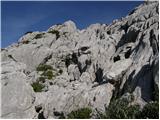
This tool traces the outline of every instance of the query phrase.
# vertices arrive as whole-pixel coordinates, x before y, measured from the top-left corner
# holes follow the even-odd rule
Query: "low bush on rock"
[[[35,39],[39,39],[43,37],[44,34],[37,34],[35,37]]]
[[[49,65],[44,64],[40,64],[37,68],[36,70],[38,71],[42,71],[53,70],[53,67]]]
[[[42,83],[46,82],[45,81],[45,77],[42,76],[38,78],[38,81]]]
[[[157,102],[152,102],[147,104],[146,104],[140,113],[137,118],[142,119],[158,119],[159,117],[159,103]]]
[[[57,40],[60,36],[60,35],[58,30],[51,30],[53,31],[48,31],[48,33],[56,34],[56,38]]]
[[[117,100],[113,100],[110,104],[106,110],[106,112],[104,113],[99,113],[97,114],[97,118],[104,119],[148,119],[146,118],[153,119],[158,119],[159,117],[159,103],[157,102],[153,102],[146,104],[143,108],[142,110],[139,105],[130,105],[129,107],[129,102],[124,99],[115,99]]]
[[[91,118],[91,116],[92,110],[89,108],[83,108],[79,109],[75,111],[73,111],[67,115],[67,118],[70,119],[87,119]]]
[[[59,75],[63,73],[63,70],[62,69],[58,70],[53,69],[53,67],[49,65],[44,64],[40,64],[37,68],[37,71],[40,72],[40,71],[44,73],[41,74],[41,77],[38,79],[41,79],[41,81],[44,81],[44,79],[49,79],[50,80]]]
[[[35,82],[30,85],[32,86],[34,91],[37,92],[42,92],[42,90],[45,86],[42,84],[38,82]]]
[[[42,74],[42,76],[43,76],[48,79],[52,79],[55,75],[52,74],[54,73],[50,70],[46,70],[48,71],[44,71]]]
[[[131,106],[133,105],[129,106],[128,107],[129,102],[127,100],[123,99],[118,99],[113,101],[112,101],[108,107],[104,116],[105,118],[114,119],[132,119],[136,118],[137,114],[139,113],[140,107],[137,105]]]

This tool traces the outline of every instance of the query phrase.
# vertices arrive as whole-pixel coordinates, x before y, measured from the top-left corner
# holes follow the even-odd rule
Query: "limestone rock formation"
[[[157,88],[159,89],[159,39],[159,19],[158,2],[146,2],[136,8],[128,15],[124,18],[115,21],[109,25],[103,24],[94,24],[85,29],[81,30],[77,29],[75,23],[71,21],[68,21],[63,24],[51,26],[47,31],[29,33],[20,38],[18,42],[6,48],[1,51],[2,61],[1,86],[2,84],[2,118],[58,118],[63,114],[65,116],[72,111],[79,108],[88,107],[92,108],[93,114],[97,111],[104,112],[113,97],[120,97],[132,94],[134,97],[134,104],[138,104],[143,107],[148,102],[153,100],[153,93]]]
[[[24,64],[12,61],[7,61],[2,63],[2,74],[1,78],[2,92],[2,113],[2,117],[13,118],[33,118],[35,113],[33,104],[35,100],[35,95],[32,88],[26,81],[27,77],[23,72],[25,69],[26,65]]]

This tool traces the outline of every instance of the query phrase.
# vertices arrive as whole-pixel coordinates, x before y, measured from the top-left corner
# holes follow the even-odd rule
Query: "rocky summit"
[[[8,48],[1,49],[1,64],[2,68],[1,75],[1,91],[2,95],[1,106],[2,109],[1,114],[1,118],[72,118],[80,113],[80,118],[85,114],[89,114],[88,118],[101,118],[102,114],[107,113],[107,111],[114,111],[119,104],[117,103],[113,109],[113,101],[116,101],[124,99],[130,103],[126,106],[139,106],[139,110],[142,111],[149,104],[155,103],[159,89],[159,2],[145,2],[137,7],[125,17],[118,20],[114,20],[111,24],[91,24],[88,28],[81,30],[77,29],[75,23],[70,20],[62,24],[58,24],[51,27],[46,31],[40,32],[28,32],[18,40],[18,42],[7,47]],[[115,115],[119,113],[111,113]]]

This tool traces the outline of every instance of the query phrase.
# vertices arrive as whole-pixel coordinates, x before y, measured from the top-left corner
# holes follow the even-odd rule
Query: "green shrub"
[[[57,40],[60,36],[59,31],[55,30],[51,30],[53,31],[49,31],[48,33],[56,34],[56,38]]]
[[[116,99],[118,100],[113,100],[108,107],[105,114],[103,116],[103,114],[99,116],[102,116],[103,119],[107,118],[110,119],[132,119],[136,118],[137,115],[140,111],[140,107],[137,105],[133,105],[129,106],[129,104],[128,100],[124,99]]]
[[[153,119],[158,119],[159,117],[159,103],[157,102],[154,102],[146,104],[142,110],[137,118],[146,119],[146,118]]]
[[[107,111],[106,112],[106,117],[110,118],[111,119],[121,119],[119,118],[124,119],[126,118],[126,110],[128,103],[128,101],[120,100],[113,100],[108,107]]]
[[[106,113],[103,113],[99,111],[95,111],[97,112],[95,117],[97,118],[95,119],[107,119]]]
[[[37,34],[35,37],[35,39],[38,39],[43,37],[43,34]]]
[[[54,76],[52,71],[50,70],[46,70],[48,71],[45,71],[41,74],[46,77],[48,78],[46,79],[52,79]]]
[[[37,92],[42,92],[42,90],[45,86],[38,82],[35,82],[30,85],[32,86],[34,91]]]
[[[157,102],[153,102],[146,104],[142,110],[141,110],[139,105],[130,105],[129,107],[129,102],[127,100],[123,99],[115,99],[117,100],[113,100],[110,104],[106,110],[106,112],[104,113],[97,113],[97,118],[106,119],[147,119],[145,118],[154,119],[158,119],[159,117],[159,103]]]
[[[44,83],[45,81],[45,77],[42,77],[42,76],[38,78],[38,81]]]
[[[53,79],[53,77],[55,77],[60,74],[62,74],[63,70],[55,71],[57,70],[53,69],[53,67],[49,65],[44,64],[40,64],[37,68],[38,73],[40,71],[44,72],[41,74],[41,77],[43,78],[39,78],[43,81],[43,79]]]
[[[53,70],[53,67],[49,65],[44,64],[40,64],[37,68],[36,70],[38,71],[42,71]]]
[[[87,119],[91,118],[91,116],[92,110],[89,108],[82,108],[80,109],[79,109],[75,111],[73,111],[67,115],[68,119]]]
[[[140,106],[138,105],[132,105],[128,107],[126,111],[127,113],[127,119],[136,119],[138,115],[140,112]]]

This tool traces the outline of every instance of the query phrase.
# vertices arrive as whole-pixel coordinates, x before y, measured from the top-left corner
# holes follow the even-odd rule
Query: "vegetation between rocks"
[[[83,108],[73,111],[67,115],[67,118],[70,119],[87,119],[91,118],[91,116],[92,110],[89,108]]]
[[[50,30],[52,31],[48,31],[48,33],[56,34],[56,38],[57,40],[60,36],[60,35],[58,30]]]
[[[31,84],[31,86],[32,86],[34,91],[37,92],[42,92],[42,91],[45,86],[37,81]]]
[[[142,110],[139,105],[129,105],[129,102],[127,100],[123,99],[115,99],[117,100],[113,100],[110,104],[106,110],[106,112],[104,113],[99,113],[97,114],[97,118],[106,119],[144,119],[148,118],[157,119],[159,118],[159,103],[155,101],[156,102],[153,102],[146,104],[143,108]]]
[[[159,117],[159,103],[157,101],[151,102],[147,104],[141,109],[139,105],[129,105],[129,102],[125,99],[117,99],[112,101],[106,110],[106,112],[105,113],[101,113],[97,111],[96,119],[149,119],[158,119]],[[90,119],[91,117],[92,109],[88,108],[81,108],[71,112],[67,115],[67,119]],[[63,118],[65,118],[64,115]]]
[[[155,102],[151,102],[145,105],[141,112],[140,113],[137,117],[139,119],[158,119],[159,117],[159,104],[156,100]]]
[[[53,69],[53,67],[49,65],[44,64],[40,64],[37,68],[38,73],[40,71],[44,72],[41,74],[41,78],[39,78],[43,81],[45,79],[51,79],[56,76],[57,72],[56,74],[56,70]],[[53,73],[54,70],[54,74]]]
[[[49,65],[45,64],[40,64],[37,68],[36,70],[38,71],[42,71],[53,70],[53,67]]]
[[[43,37],[44,34],[40,34],[42,33],[38,34],[35,36],[35,39],[39,39]]]
[[[118,100],[113,100],[108,107],[104,115],[102,115],[102,118],[117,119],[132,119],[136,118],[136,114],[140,113],[139,112],[139,108],[140,109],[138,105],[130,106],[128,106],[129,102],[125,99],[116,99]]]
[[[54,75],[53,72],[50,70],[46,70],[48,71],[44,71],[41,75],[45,77],[43,78],[51,79],[56,76],[56,72]]]
[[[38,78],[38,81],[42,83],[46,82],[45,81],[45,77],[42,76]]]
[[[53,69],[54,68],[50,65],[45,64],[41,64],[36,68],[37,72],[42,72],[41,75],[37,80],[37,82],[42,83],[40,84],[44,84],[46,81],[46,79],[51,80],[52,80],[57,76],[63,73],[63,70],[61,69],[57,70]],[[48,83],[51,85],[53,85],[53,83],[51,82]]]

